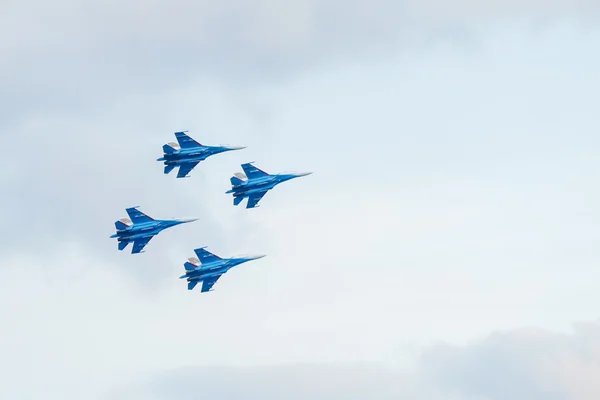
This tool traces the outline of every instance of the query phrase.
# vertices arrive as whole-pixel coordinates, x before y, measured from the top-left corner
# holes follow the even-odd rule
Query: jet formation
[[[144,249],[151,239],[164,230],[178,225],[196,221],[198,218],[183,218],[159,220],[151,217],[138,210],[139,206],[126,208],[128,218],[121,218],[115,222],[116,233],[110,237],[117,239],[118,248],[121,252],[131,243],[133,243],[131,254],[145,253]],[[188,178],[192,170],[201,162],[214,155],[235,150],[245,149],[245,146],[231,146],[227,145],[215,146],[202,145],[183,131],[174,132],[177,143],[171,142],[163,145],[163,156],[156,161],[164,161],[164,174],[169,174],[174,168],[179,167],[176,178]],[[244,172],[237,172],[230,179],[232,188],[225,193],[233,195],[233,205],[238,206],[244,198],[248,199],[246,209],[259,207],[258,203],[267,192],[279,184],[293,179],[311,174],[313,172],[270,174],[252,165],[254,162],[240,164]],[[189,290],[193,290],[198,283],[202,282],[201,293],[212,291],[214,285],[220,277],[232,268],[243,263],[265,257],[265,255],[247,256],[241,256],[229,258],[222,258],[206,250],[206,246],[194,250],[196,257],[191,257],[184,265],[186,273],[178,278],[187,280]]]

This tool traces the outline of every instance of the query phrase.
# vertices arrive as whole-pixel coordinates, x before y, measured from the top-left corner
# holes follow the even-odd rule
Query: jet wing
[[[203,283],[201,291],[202,293],[205,292],[211,291],[213,286],[222,275],[217,275],[219,276],[214,276],[203,280]]]
[[[216,261],[223,259],[222,258],[208,251],[203,248],[198,248],[200,249],[195,249],[194,251],[198,258],[201,264],[202,263],[208,263]]]
[[[246,207],[247,209],[256,207],[257,203],[259,202],[266,193],[266,190],[262,192],[254,193],[249,195]]]
[[[152,238],[152,236],[148,236],[143,238],[137,239],[135,239],[133,243],[132,254],[135,254],[140,253]]]
[[[140,223],[142,223],[154,221],[154,219],[145,214],[133,207],[134,208],[127,208],[126,211],[128,214],[133,224]]]
[[[178,171],[177,178],[182,178],[187,177],[190,172],[196,167],[199,162],[191,162],[187,163],[181,164]]]
[[[250,179],[254,179],[269,176],[269,174],[252,165],[251,163],[245,163],[247,164],[242,164],[241,166],[244,171],[245,175]]]
[[[198,142],[190,137],[184,132],[183,131],[181,132],[175,132],[175,136],[179,144],[179,145],[182,149],[186,148],[190,148],[201,147],[202,145]]]

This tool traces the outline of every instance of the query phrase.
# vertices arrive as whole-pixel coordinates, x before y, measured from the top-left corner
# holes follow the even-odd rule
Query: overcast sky
[[[0,196],[0,397],[23,399],[189,399],[207,396],[222,399],[376,399],[409,398],[417,400],[587,400],[600,397],[600,332],[599,177],[600,10],[596,1],[553,0],[499,1],[385,0],[345,2],[338,0],[124,1],[84,2],[4,1],[0,15],[0,146]],[[197,217],[198,221],[160,233],[139,256],[117,251],[113,221],[125,216],[125,207],[138,206],[154,218]],[[186,180],[162,174],[161,146],[185,128],[200,143],[246,145],[246,149],[215,156],[200,164]],[[253,210],[232,206],[228,178],[249,160],[268,172],[313,171],[312,175],[278,186]],[[226,273],[209,293],[188,290],[181,276],[185,260],[201,245],[223,257],[246,253],[268,255]]]

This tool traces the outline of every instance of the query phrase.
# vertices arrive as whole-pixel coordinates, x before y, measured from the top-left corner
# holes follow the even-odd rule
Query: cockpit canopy
[[[200,265],[200,262],[198,258],[196,257],[191,257],[188,259],[189,263],[190,263],[197,266]]]

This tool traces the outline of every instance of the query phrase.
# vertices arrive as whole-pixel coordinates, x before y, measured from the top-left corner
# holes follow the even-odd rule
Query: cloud
[[[575,325],[574,334],[560,334],[538,329],[525,329],[496,333],[478,343],[462,347],[440,345],[425,351],[422,361],[422,371],[425,381],[432,380],[439,386],[451,391],[456,391],[467,397],[472,396],[493,400],[509,398],[519,400],[535,398],[581,400],[596,398],[600,395],[600,385],[596,378],[600,373],[600,321]]]
[[[375,43],[393,40],[397,24],[402,18],[394,2],[379,1],[389,12],[381,12],[365,3],[352,6],[339,2],[291,1],[282,5],[275,1],[235,1],[224,3],[185,0],[140,2],[103,2],[102,6],[66,0],[53,3],[52,8],[43,2],[26,6],[16,2],[11,3],[0,18],[0,35],[11,40],[4,40],[0,45],[5,61],[0,71],[3,80],[0,113],[5,124],[23,116],[23,110],[68,111],[76,113],[86,109],[105,106],[112,99],[127,92],[154,93],[184,85],[192,78],[207,76],[236,86],[253,85],[259,82],[274,82],[322,62],[367,49]]]
[[[408,396],[416,400],[501,400],[509,398],[517,400],[542,399],[587,400],[600,396],[600,385],[596,378],[600,372],[600,321],[576,325],[573,333],[563,334],[537,329],[520,329],[495,333],[480,341],[465,346],[438,345],[426,348],[418,358],[415,370],[401,372],[374,364],[352,363],[281,365],[258,367],[222,367],[208,368],[186,367],[154,375],[149,379],[111,393],[111,398],[140,398],[181,400],[195,398],[200,394],[225,399],[245,397],[265,399],[289,398],[338,399],[388,399]]]
[[[599,11],[597,2],[590,0],[528,0],[524,1],[512,0],[505,1],[495,0],[483,2],[475,0],[454,0],[450,1],[436,0],[425,0],[423,1],[410,1],[411,9],[426,18],[433,18],[439,20],[463,20],[467,18],[485,18],[519,16],[540,17],[558,17],[566,15],[581,15],[591,11]]]
[[[342,364],[318,365],[307,364],[303,365],[287,365],[256,367],[248,367],[182,368],[158,375],[134,389],[125,389],[119,394],[110,393],[112,398],[147,399],[193,399],[199,396],[208,397],[216,397],[223,400],[245,398],[270,400],[271,399],[365,399],[369,398],[386,399],[396,399],[400,389],[396,374],[376,365],[362,364]]]
[[[4,124],[14,124],[24,116],[25,110],[68,111],[75,114],[89,108],[104,107],[113,99],[131,91],[150,94],[185,85],[191,78],[208,77],[235,86],[252,86],[259,83],[277,84],[303,72],[320,66],[352,60],[388,57],[403,48],[421,47],[435,41],[455,36],[468,43],[477,35],[469,31],[471,23],[501,16],[549,16],[556,18],[570,12],[590,17],[597,8],[597,2],[558,0],[550,3],[539,1],[515,2],[494,1],[482,3],[473,1],[403,1],[385,0],[349,2],[337,0],[315,1],[236,0],[224,3],[186,0],[138,2],[134,1],[105,1],[100,4],[62,0],[49,4],[42,1],[24,3],[13,1],[6,6],[0,20],[0,47],[5,61],[0,68],[3,92],[0,98],[0,116]]]
[[[336,383],[327,393],[342,391],[340,380],[378,372],[362,366],[347,370],[344,362],[392,362],[404,356],[405,346],[416,347],[441,339],[454,343],[488,332],[532,323],[557,330],[572,319],[587,319],[597,314],[597,187],[597,121],[594,101],[598,82],[597,31],[584,31],[566,22],[537,37],[516,23],[476,32],[484,51],[470,53],[448,41],[398,57],[398,32],[421,24],[419,18],[403,25],[407,16],[383,1],[344,8],[337,2],[299,2],[280,10],[267,3],[235,3],[227,9],[220,3],[149,3],[145,9],[120,2],[99,10],[75,2],[36,7],[15,2],[0,16],[4,50],[0,104],[2,131],[0,234],[0,320],[3,385],[1,397],[87,397],[122,382],[189,365],[220,365],[237,376],[273,374],[272,368],[253,373],[256,364],[334,363],[315,368]],[[317,173],[277,188],[264,198],[263,207],[252,212],[231,206],[228,177],[244,162],[253,160],[269,171],[306,168]],[[269,257],[228,273],[210,295],[188,292],[178,277],[192,248],[203,245],[223,256],[239,253],[265,253]],[[198,221],[160,234],[139,257],[117,251],[111,235],[114,221],[132,204],[157,217],[198,216]],[[202,142],[248,145],[248,149],[208,159],[185,181],[162,175],[160,148],[179,129],[187,129]],[[446,38],[429,22],[421,26],[429,35],[408,36],[410,43],[421,43],[424,36]],[[281,379],[293,386],[292,377],[307,371],[290,367]],[[446,385],[433,364],[429,364],[433,381]],[[376,385],[377,379],[354,389],[360,394]],[[431,357],[454,367],[456,358]],[[449,390],[481,393],[465,385]]]

